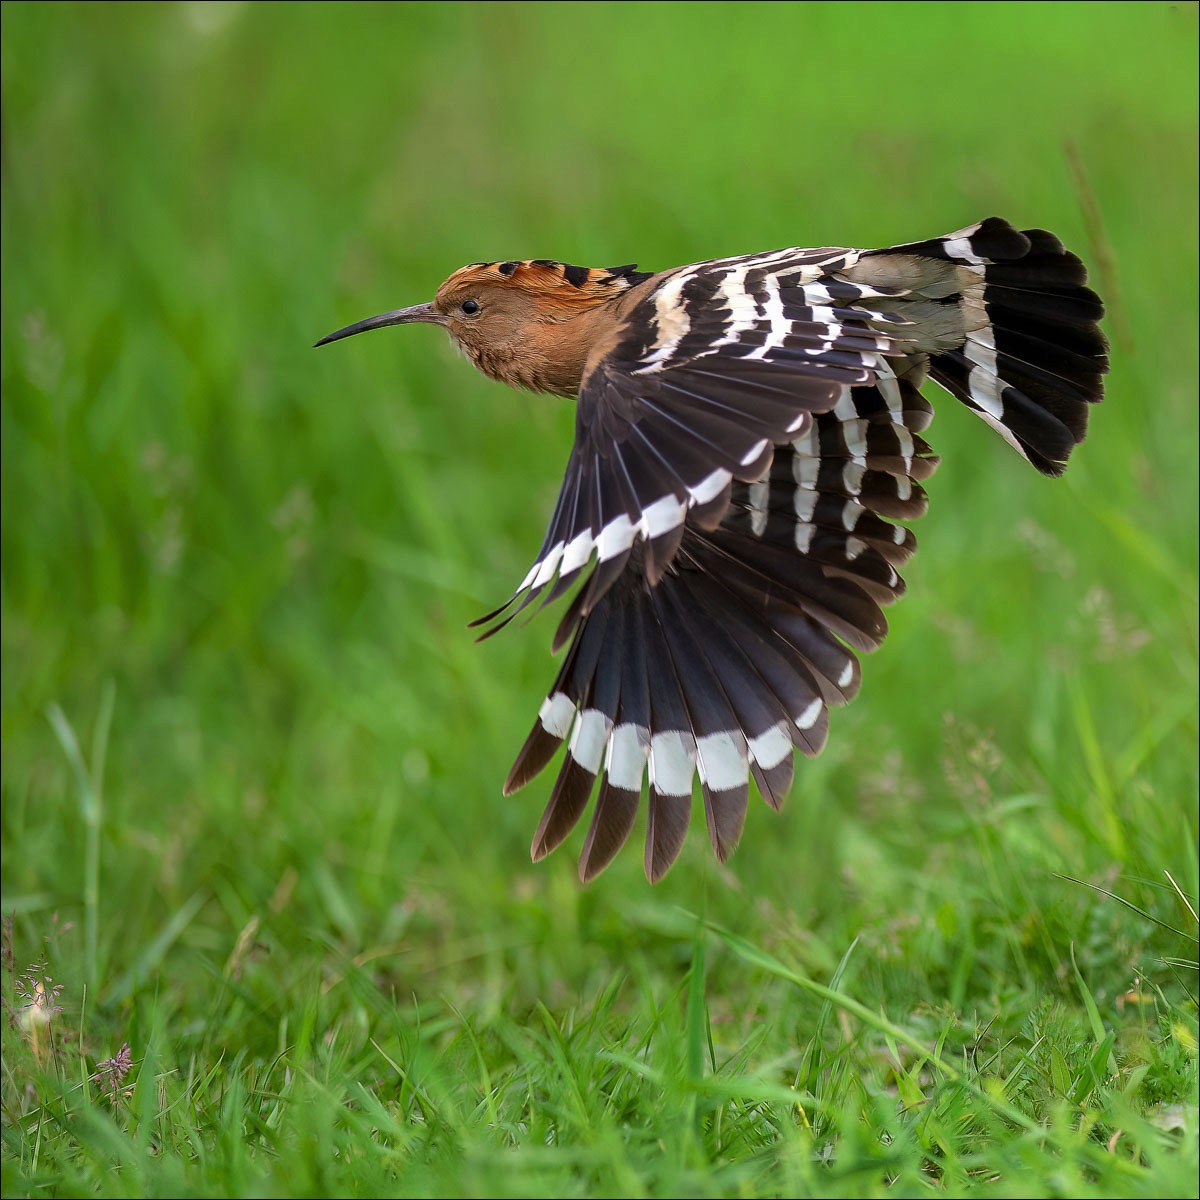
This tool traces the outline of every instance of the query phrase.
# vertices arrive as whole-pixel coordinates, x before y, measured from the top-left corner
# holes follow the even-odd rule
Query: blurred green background
[[[300,1046],[338,1045],[340,1077],[377,1090],[392,996],[421,1016],[462,1014],[437,1051],[499,1019],[587,1011],[616,979],[615,1008],[666,1005],[696,970],[696,914],[707,915],[825,982],[855,937],[855,995],[898,1020],[922,1011],[1022,1019],[1052,1003],[1089,1029],[1070,960],[1072,944],[1105,1023],[1121,1028],[1117,999],[1147,970],[1162,984],[1167,1023],[1194,1020],[1176,974],[1152,963],[1184,953],[1172,935],[1060,874],[1100,884],[1171,924],[1190,926],[1163,872],[1196,897],[1196,6],[1192,4],[7,4],[3,8],[3,910],[14,915],[9,966],[50,959],[87,1073],[125,1039],[171,1074],[232,1057],[305,1075]],[[784,814],[753,806],[739,853],[720,869],[697,822],[679,866],[652,892],[633,846],[587,891],[574,878],[581,835],[537,867],[526,851],[552,777],[505,801],[498,789],[553,675],[548,618],[475,647],[465,623],[508,596],[538,547],[570,445],[572,406],[489,384],[430,330],[394,330],[313,352],[313,340],[359,317],[421,301],[466,261],[538,257],[649,268],[788,245],[884,245],[944,233],[991,214],[1053,230],[1086,260],[1109,305],[1113,361],[1108,397],[1063,481],[1040,479],[982,424],[943,395],[930,438],[943,457],[891,634],[817,762],[803,762]],[[705,966],[716,1045],[746,1046],[743,1071],[788,1074],[813,1008],[715,942]],[[35,1164],[7,1133],[6,1184],[103,1187],[69,1150]],[[5,1084],[7,1129],[28,1134],[35,1105],[14,1070]],[[478,1178],[445,1164],[439,1187],[498,1191],[483,1136]],[[1182,1074],[1160,1101],[1193,1087],[1196,1055],[1178,1042]],[[261,1164],[210,1186],[270,1188]]]

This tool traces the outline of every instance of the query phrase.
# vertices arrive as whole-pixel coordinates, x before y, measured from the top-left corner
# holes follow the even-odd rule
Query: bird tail
[[[916,348],[928,353],[930,375],[989,424],[1045,475],[1061,475],[1070,452],[1085,437],[1089,405],[1102,399],[1102,375],[1108,370],[1107,343],[1097,324],[1104,312],[1099,296],[1085,286],[1087,273],[1080,259],[1066,250],[1056,236],[1044,230],[1019,230],[998,218],[989,218],[973,226],[939,238],[866,252],[847,277],[902,285],[902,299],[889,303],[899,317],[915,325]]]
[[[504,787],[509,795],[543,769],[565,741],[567,750],[531,849],[536,861],[556,848],[576,826],[600,777],[599,794],[580,860],[580,877],[588,881],[610,862],[632,831],[647,772],[650,781],[644,870],[652,883],[663,876],[682,848],[691,810],[694,775],[698,775],[711,843],[720,861],[729,857],[741,836],[752,778],[767,803],[778,808],[793,779],[793,749],[815,756],[826,741],[829,707],[846,703],[858,690],[861,672],[853,651],[877,647],[888,627],[880,607],[900,596],[904,585],[896,570],[916,549],[913,534],[886,519],[919,516],[926,499],[919,482],[937,463],[916,431],[929,422],[930,409],[913,386],[891,376],[885,385],[850,389],[837,410],[818,415],[803,436],[776,448],[772,465],[758,482],[736,485],[726,518],[715,531],[688,526],[671,566],[653,587],[634,562],[585,615],[586,582],[565,615],[557,641],[574,637],[553,687]]]

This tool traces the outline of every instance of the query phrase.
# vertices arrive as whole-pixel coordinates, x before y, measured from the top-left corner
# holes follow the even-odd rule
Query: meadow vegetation
[[[1197,328],[1195,4],[7,5],[3,5],[2,284],[3,1183],[4,1195],[1184,1196],[1197,1183]],[[1087,260],[1110,306],[1110,391],[1063,480],[1043,480],[975,417],[943,395],[929,437],[943,457],[890,636],[779,815],[754,800],[741,847],[725,868],[714,863],[698,816],[676,869],[652,890],[634,846],[586,890],[574,873],[583,831],[539,866],[527,854],[550,779],[505,801],[498,788],[552,678],[550,616],[476,646],[465,625],[508,595],[539,544],[572,436],[572,406],[489,384],[428,328],[390,330],[313,352],[312,341],[358,317],[424,300],[461,263],[509,257],[654,267],[788,245],[883,245],[947,232],[990,214],[1054,230]]]

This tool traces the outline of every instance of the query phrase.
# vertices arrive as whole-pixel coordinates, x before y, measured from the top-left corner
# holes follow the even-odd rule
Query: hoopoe
[[[892,522],[920,516],[926,509],[925,479],[939,462],[922,436],[933,411],[918,389],[930,377],[980,416],[1042,473],[1057,476],[1086,429],[1089,404],[1101,400],[1108,346],[1097,324],[1104,311],[1080,261],[1054,235],[991,218],[943,237],[876,250],[794,248],[698,263],[652,274],[626,266],[595,270],[548,260],[477,262],[452,273],[430,302],[366,318],[320,340],[318,346],[371,329],[409,323],[439,324],[483,373],[504,384],[577,399],[575,441],[542,548],[510,601],[479,621],[492,634],[540,595],[547,604],[581,580],[552,644],[571,648],[504,785],[505,796],[529,782],[566,742],[567,750],[531,848],[536,861],[559,845],[579,821],[600,775],[599,794],[578,867],[585,882],[608,865],[631,832],[648,773],[645,873],[653,884],[670,868],[684,844],[697,774],[713,850],[724,862],[743,833],[751,777],[765,801],[778,809],[793,780],[793,749],[815,756],[827,738],[829,707],[849,702],[861,684],[856,652],[876,649],[888,629],[881,609],[905,590],[897,570],[916,550],[912,532]]]

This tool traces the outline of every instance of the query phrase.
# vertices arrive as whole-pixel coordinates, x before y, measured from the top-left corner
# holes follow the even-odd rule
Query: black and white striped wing
[[[561,595],[595,556],[598,568],[589,584],[586,611],[621,574],[635,545],[643,545],[640,569],[656,583],[678,547],[688,515],[699,528],[714,528],[725,511],[734,483],[759,479],[770,462],[774,445],[788,443],[811,425],[812,414],[832,409],[851,387],[870,383],[893,342],[873,325],[878,314],[839,306],[849,300],[889,293],[834,280],[832,274],[858,258],[857,250],[790,250],[689,266],[651,280],[623,323],[616,346],[584,379],[578,401],[575,443],[542,548],[516,594],[526,605],[557,579],[545,600]]]
[[[690,819],[694,775],[700,780],[710,839],[719,858],[726,859],[741,836],[752,778],[766,801],[778,808],[793,779],[793,750],[815,756],[827,740],[829,707],[846,703],[859,690],[860,672],[855,652],[877,647],[888,628],[881,609],[903,593],[898,569],[916,549],[912,533],[892,521],[922,515],[927,500],[920,483],[937,464],[919,433],[930,419],[930,408],[910,383],[887,372],[877,385],[852,388],[833,410],[815,415],[809,430],[777,448],[772,464],[757,481],[735,483],[724,519],[710,532],[687,523],[673,567],[651,588],[634,569],[624,573],[585,618],[580,610],[586,584],[562,620],[557,641],[577,634],[506,784],[506,793],[520,787],[545,767],[563,742],[568,747],[532,846],[535,859],[549,853],[571,832],[600,779],[598,798],[579,864],[582,878],[590,879],[610,862],[632,830],[645,779],[649,778],[645,868],[650,880],[660,879],[679,854]],[[635,567],[646,550],[642,542],[633,549]]]

